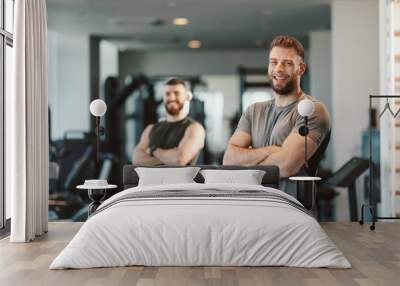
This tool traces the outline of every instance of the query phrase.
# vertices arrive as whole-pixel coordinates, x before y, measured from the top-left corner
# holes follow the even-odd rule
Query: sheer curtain
[[[7,152],[6,159],[8,170],[7,186],[11,188],[11,199],[12,203],[11,218],[11,233],[10,242],[28,242],[48,231],[48,126],[47,59],[47,27],[46,4],[45,0],[20,0],[15,2],[14,50],[13,92],[8,104],[9,108],[6,112],[6,148]]]

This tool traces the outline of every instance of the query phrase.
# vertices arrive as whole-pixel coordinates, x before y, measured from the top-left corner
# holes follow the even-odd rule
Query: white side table
[[[92,202],[89,206],[88,211],[88,216],[90,216],[98,207],[104,199],[106,195],[106,190],[117,188],[117,185],[113,185],[107,184],[109,185],[101,186],[80,185],[75,188],[80,189],[78,190],[86,189],[88,193],[88,196]]]
[[[296,181],[297,185],[296,192],[297,199],[309,210],[315,211],[316,197],[316,193],[314,190],[313,184],[317,181],[319,181],[322,179],[320,177],[304,176],[292,176],[294,177],[289,177],[289,180],[294,181]]]

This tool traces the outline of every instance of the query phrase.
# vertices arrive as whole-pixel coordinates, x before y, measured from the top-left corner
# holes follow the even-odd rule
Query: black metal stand
[[[373,173],[372,150],[372,121],[371,117],[372,109],[372,99],[377,98],[381,99],[382,98],[388,99],[389,98],[400,98],[400,95],[369,95],[369,152],[369,196],[369,200],[368,204],[363,204],[361,208],[361,219],[359,222],[361,226],[364,222],[364,210],[366,207],[370,211],[372,218],[372,223],[370,226],[370,230],[375,230],[375,223],[379,220],[387,220],[392,219],[390,220],[400,219],[400,217],[381,217],[377,216],[377,202],[373,200],[372,192],[373,184]]]
[[[348,186],[349,207],[350,211],[350,220],[353,222],[357,221],[358,213],[357,202],[357,198],[356,191],[355,182],[352,182],[351,185]]]
[[[102,200],[104,200],[106,193],[105,189],[88,189],[88,196],[92,202],[89,206],[88,211],[88,217],[94,212],[95,212],[101,203]]]
[[[96,115],[96,124],[95,133],[97,138],[96,143],[96,162],[99,163],[100,153],[100,138],[103,134],[104,136],[105,129],[100,124],[100,117],[97,117]]]
[[[298,200],[299,201],[303,204],[306,209],[314,211],[315,203],[316,199],[314,190],[313,181],[297,181],[297,185],[296,196]]]

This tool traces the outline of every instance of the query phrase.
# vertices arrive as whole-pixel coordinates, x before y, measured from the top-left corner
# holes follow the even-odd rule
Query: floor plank
[[[0,240],[0,285],[5,286],[10,285],[65,285],[69,286],[78,285],[125,285],[148,286],[178,286],[183,285],[206,286],[226,285],[233,286],[298,285],[312,286],[327,285],[342,285],[381,286],[399,285],[397,275],[400,271],[400,224],[396,222],[379,222],[375,231],[370,231],[368,225],[360,226],[356,223],[322,223],[323,227],[330,237],[343,252],[352,264],[353,269],[315,269],[279,267],[127,267],[75,270],[64,270],[50,271],[48,267],[57,254],[62,250],[80,228],[82,223],[60,222],[50,222],[49,227],[49,233],[31,243],[10,243],[8,238]]]

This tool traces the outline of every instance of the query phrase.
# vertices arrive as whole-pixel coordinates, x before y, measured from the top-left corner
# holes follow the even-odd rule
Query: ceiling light
[[[197,40],[192,40],[188,42],[188,47],[194,49],[200,48],[202,45],[201,41]]]
[[[173,24],[176,25],[180,26],[187,25],[189,22],[190,21],[186,18],[176,18],[173,20]]]

